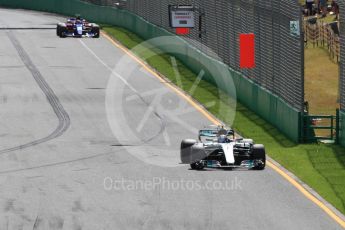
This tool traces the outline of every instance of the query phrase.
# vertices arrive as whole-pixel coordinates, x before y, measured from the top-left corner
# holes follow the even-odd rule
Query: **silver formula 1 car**
[[[248,168],[258,170],[264,170],[266,163],[266,155],[264,146],[261,144],[254,144],[253,140],[250,139],[236,138],[233,130],[229,128],[225,128],[221,126],[210,126],[199,131],[199,140],[186,139],[181,142],[180,156],[182,164],[190,164],[191,169],[201,170],[205,168],[217,168],[221,169],[244,168]]]
[[[62,38],[67,37],[86,37],[99,38],[100,34],[100,28],[97,24],[93,23],[91,23],[82,18],[78,17],[68,19],[67,22],[63,23],[59,23],[58,22],[56,31],[57,35],[58,36]]]

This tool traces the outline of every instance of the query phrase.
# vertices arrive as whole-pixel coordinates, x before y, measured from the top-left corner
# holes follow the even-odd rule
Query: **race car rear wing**
[[[199,139],[201,142],[201,138],[204,137],[210,140],[212,140],[220,136],[220,135],[224,135],[228,136],[229,139],[235,139],[235,132],[231,129],[218,128],[216,129],[203,129],[199,131]]]

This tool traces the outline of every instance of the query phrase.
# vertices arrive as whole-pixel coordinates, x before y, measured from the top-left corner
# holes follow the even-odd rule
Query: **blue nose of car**
[[[82,35],[83,33],[83,25],[81,24],[76,24],[76,30],[78,35]]]

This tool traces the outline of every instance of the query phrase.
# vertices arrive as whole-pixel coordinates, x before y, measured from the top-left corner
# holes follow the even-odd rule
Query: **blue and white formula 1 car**
[[[240,138],[241,139],[236,139],[233,129],[225,128],[221,126],[210,126],[199,131],[199,141],[191,139],[186,139],[181,142],[180,155],[182,164],[190,164],[191,169],[201,170],[205,168],[217,168],[221,169],[244,168],[248,168],[258,170],[264,170],[266,163],[266,155],[264,146],[261,144],[254,144],[253,140]]]
[[[58,22],[56,31],[57,35],[58,36],[62,38],[67,37],[86,37],[99,38],[100,34],[100,26],[94,23],[90,23],[84,19],[83,19],[79,17],[76,18],[72,18],[68,19],[66,23],[59,23]]]

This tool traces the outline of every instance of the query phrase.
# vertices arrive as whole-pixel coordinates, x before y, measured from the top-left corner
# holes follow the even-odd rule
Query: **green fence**
[[[345,111],[339,111],[339,144],[340,144],[345,147]]]
[[[300,129],[301,121],[300,123],[301,113],[293,108],[281,99],[248,79],[236,74],[234,79],[237,91],[237,96],[239,101],[248,107],[270,123],[279,129],[283,133],[291,139],[296,142],[300,142]]]
[[[337,110],[335,115],[313,115],[307,114],[303,116],[304,122],[304,129],[303,142],[308,143],[312,143],[320,141],[324,141],[326,143],[339,143],[339,110]]]
[[[142,18],[128,11],[102,6],[93,5],[75,0],[0,0],[0,5],[7,7],[22,8],[57,13],[65,15],[71,15],[80,14],[92,21],[123,27],[137,34],[146,40],[160,36],[172,36],[169,32],[148,22]],[[279,98],[243,76],[239,73],[229,68],[229,79],[232,79],[235,85],[237,93],[237,99],[242,103],[279,129],[283,133],[297,143],[300,139],[300,112],[296,110]],[[217,61],[207,56],[178,37],[175,37],[175,45],[161,47],[162,50],[169,53],[175,53],[177,47],[183,53],[177,56],[182,62],[194,71],[199,71],[201,63],[206,66],[212,68],[224,68],[224,64]],[[206,80],[215,83],[214,76],[209,73],[205,75]],[[225,83],[220,85],[223,90],[227,91],[227,79],[221,79]]]

